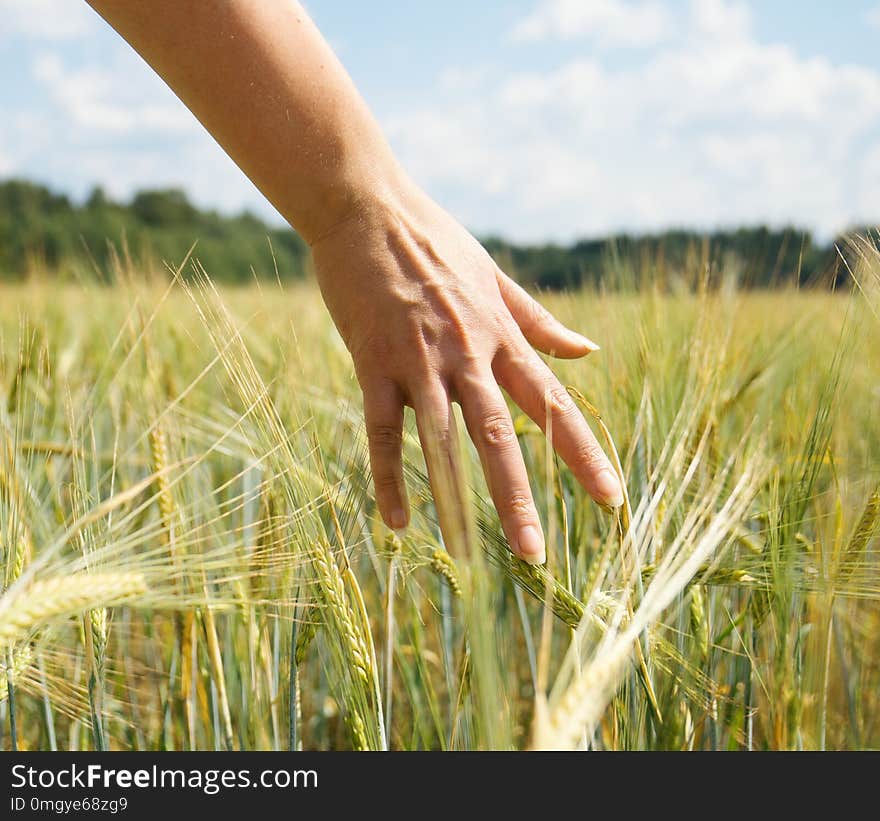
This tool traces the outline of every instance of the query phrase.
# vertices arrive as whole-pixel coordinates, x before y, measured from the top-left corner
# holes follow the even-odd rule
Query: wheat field
[[[851,291],[739,292],[731,278],[695,275],[630,291],[545,294],[547,307],[603,347],[587,360],[553,364],[601,439],[617,454],[629,501],[619,513],[595,506],[554,456],[536,426],[516,412],[516,427],[548,538],[547,568],[532,568],[509,555],[470,444],[460,443],[469,555],[449,555],[440,537],[412,417],[405,438],[406,475],[414,515],[403,535],[386,531],[373,501],[358,391],[350,361],[312,284],[216,290],[191,259],[178,276],[143,276],[133,263],[119,263],[112,285],[32,279],[0,288],[0,747],[21,750],[352,749],[826,749],[880,747],[880,298],[880,254],[865,240]]]

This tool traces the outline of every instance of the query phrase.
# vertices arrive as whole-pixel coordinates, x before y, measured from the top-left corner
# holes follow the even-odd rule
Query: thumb
[[[585,337],[567,328],[520,286],[498,269],[496,277],[502,298],[511,314],[530,344],[537,349],[558,358],[578,358],[599,350],[599,346]]]

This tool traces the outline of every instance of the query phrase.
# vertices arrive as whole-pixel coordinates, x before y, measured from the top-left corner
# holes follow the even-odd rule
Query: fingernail
[[[402,541],[406,538],[407,532],[407,527],[397,528],[393,531],[399,540]]]
[[[615,473],[610,469],[606,468],[601,471],[596,478],[595,483],[595,487],[598,494],[604,502],[612,507],[621,507],[624,503],[624,498],[622,489],[619,481]]]
[[[516,552],[525,562],[535,565],[541,565],[546,561],[545,544],[543,536],[540,530],[536,527],[532,525],[525,525],[519,531],[517,539]]]
[[[600,350],[600,346],[586,337],[573,331],[570,332],[573,339],[580,345],[587,348],[588,352],[592,353]]]
[[[405,511],[401,508],[396,508],[390,512],[390,524],[392,529],[396,531],[403,530],[407,527],[407,516]]]

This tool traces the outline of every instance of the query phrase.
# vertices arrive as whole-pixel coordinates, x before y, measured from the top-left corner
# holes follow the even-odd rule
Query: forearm
[[[404,179],[379,128],[347,74],[315,26],[295,0],[226,0],[217,3],[200,0],[152,0],[144,3],[88,0],[95,10],[128,41],[172,89],[255,184],[310,244],[325,234],[367,200],[391,196]]]

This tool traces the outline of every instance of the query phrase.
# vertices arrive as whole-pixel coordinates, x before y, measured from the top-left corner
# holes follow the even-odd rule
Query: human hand
[[[615,507],[624,502],[617,475],[573,400],[534,349],[563,358],[578,358],[598,349],[590,340],[566,328],[499,269],[483,247],[453,218],[410,183],[392,195],[366,200],[312,245],[319,283],[329,311],[351,354],[363,396],[370,457],[378,507],[385,523],[395,530],[407,526],[409,513],[402,467],[403,406],[413,407],[436,501],[443,492],[443,466],[454,463],[456,445],[450,401],[458,403],[480,459],[505,534],[514,553],[532,564],[545,562],[545,542],[511,417],[500,387],[547,433],[549,423],[553,446],[594,500]]]

